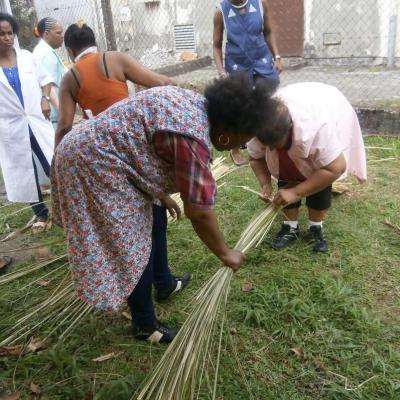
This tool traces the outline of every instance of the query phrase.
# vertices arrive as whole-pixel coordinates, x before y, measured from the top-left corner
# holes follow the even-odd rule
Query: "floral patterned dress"
[[[168,132],[184,135],[210,147],[209,130],[204,97],[194,92],[174,87],[157,87],[142,92],[116,104],[95,118],[82,123],[66,135],[56,150],[52,170],[52,204],[54,222],[65,228],[69,253],[69,266],[73,276],[76,291],[81,299],[103,310],[118,311],[134,288],[148,262],[151,248],[152,204],[154,199],[177,191],[174,167],[157,156],[152,145],[152,135]]]

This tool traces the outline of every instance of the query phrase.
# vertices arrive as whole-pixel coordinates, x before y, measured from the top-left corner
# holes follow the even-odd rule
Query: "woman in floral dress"
[[[52,197],[54,221],[65,228],[68,243],[69,261],[77,293],[81,299],[105,311],[117,311],[128,301],[132,314],[135,337],[155,342],[170,342],[177,333],[156,319],[152,299],[152,285],[156,290],[156,298],[166,299],[171,292],[172,276],[169,270],[154,272],[151,234],[152,224],[152,203],[154,199],[163,199],[170,193],[181,192],[185,212],[201,240],[226,266],[236,269],[244,262],[244,254],[228,248],[219,227],[213,207],[215,202],[216,186],[210,170],[211,154],[211,143],[219,150],[229,150],[248,141],[264,128],[262,112],[266,107],[269,91],[264,81],[254,86],[247,77],[239,75],[225,80],[217,81],[206,90],[205,97],[197,93],[172,86],[152,88],[120,102],[91,120],[85,121],[67,134],[56,149],[52,173]]]

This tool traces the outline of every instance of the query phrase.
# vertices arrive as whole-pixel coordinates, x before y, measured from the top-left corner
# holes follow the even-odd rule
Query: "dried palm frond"
[[[60,260],[67,258],[68,254],[64,254],[38,264],[34,265],[29,265],[12,271],[4,275],[0,276],[0,286],[13,281],[19,278],[26,276],[44,268]]]
[[[216,398],[217,381],[225,316],[225,309],[230,288],[230,284],[233,274],[232,268],[221,267],[202,288],[195,298],[193,309],[176,336],[147,380],[138,396],[131,397],[140,400],[185,400],[194,399],[199,392],[208,364],[214,365],[214,382],[212,390],[212,399]],[[259,245],[270,229],[275,218],[280,210],[271,205],[252,220],[234,248],[245,253],[251,248]],[[215,365],[212,359],[214,353],[214,338],[217,328],[219,329],[216,360]]]
[[[385,225],[391,228],[396,232],[399,234],[400,234],[400,225],[394,224],[390,222],[390,221],[386,219],[384,223],[385,223]]]
[[[6,236],[0,240],[0,242],[5,242],[18,236],[24,233],[32,227],[36,219],[36,216],[34,216],[21,228],[19,228],[11,232]]]
[[[45,300],[40,299],[32,306],[30,305],[29,312],[23,311],[19,313],[14,313],[6,320],[1,322],[3,327],[0,331],[0,346],[10,345],[23,342],[29,337],[41,331],[41,337],[47,338],[56,332],[62,331],[60,338],[67,336],[79,321],[94,308],[93,307],[81,301],[76,295],[69,273],[69,272],[63,274],[63,278],[51,293],[47,295]]]

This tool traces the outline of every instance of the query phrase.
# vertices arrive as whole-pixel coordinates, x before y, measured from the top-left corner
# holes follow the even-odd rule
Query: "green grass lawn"
[[[330,248],[328,255],[313,254],[304,236],[289,249],[277,252],[270,248],[271,237],[279,228],[278,222],[260,247],[250,252],[244,267],[235,275],[228,305],[228,324],[224,338],[217,398],[227,400],[257,399],[268,400],[348,399],[373,400],[400,399],[400,235],[384,224],[385,219],[400,224],[400,140],[385,138],[367,138],[367,146],[391,148],[390,150],[368,149],[369,179],[367,186],[352,185],[350,192],[334,199],[332,210],[325,226]],[[21,392],[23,398],[29,398],[31,382],[39,386],[44,399],[64,399],[129,400],[166,348],[135,341],[131,336],[130,322],[120,315],[112,316],[97,312],[90,315],[63,341],[54,336],[48,348],[38,353],[21,356],[0,357],[0,391]],[[196,292],[219,267],[219,261],[206,250],[194,233],[188,220],[169,225],[169,258],[174,273],[191,272],[193,279],[188,289],[168,303],[157,307],[158,316],[176,326],[182,324],[190,309],[187,305]],[[240,169],[224,180],[228,183],[219,190],[217,210],[221,227],[232,246],[254,214],[264,206],[254,195],[228,185],[247,185],[258,190],[256,181],[249,169]],[[0,331],[11,317],[22,310],[29,310],[33,303],[45,298],[55,288],[55,282],[46,287],[37,286],[29,292],[20,289],[33,278],[28,277],[0,287]],[[54,254],[65,252],[65,244],[48,244],[62,238],[62,232],[56,227],[49,232],[34,237],[26,233],[14,246],[47,244]],[[22,206],[0,207],[1,233],[23,225],[30,217],[30,209],[6,219],[6,212],[17,211]],[[97,364],[93,359],[112,352],[119,353],[119,357]],[[210,399],[206,381],[200,399]],[[301,225],[304,234],[307,219],[303,210]],[[31,259],[24,263],[36,263]]]

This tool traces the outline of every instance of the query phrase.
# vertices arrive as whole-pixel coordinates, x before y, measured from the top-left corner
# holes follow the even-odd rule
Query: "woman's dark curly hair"
[[[5,13],[0,13],[0,22],[6,21],[7,22],[11,25],[13,33],[16,35],[18,35],[19,31],[19,25],[16,20],[12,15]]]
[[[263,79],[258,80],[254,83],[246,74],[236,74],[224,79],[217,80],[205,89],[206,106],[211,130],[217,127],[234,134],[244,134],[255,135],[265,129],[265,116],[271,96],[277,88],[277,82],[272,80]]]
[[[92,46],[96,46],[96,41],[94,33],[92,29],[88,25],[84,24],[80,25],[76,24],[71,24],[66,30],[64,36],[64,42],[66,47],[74,51],[78,51]]]

